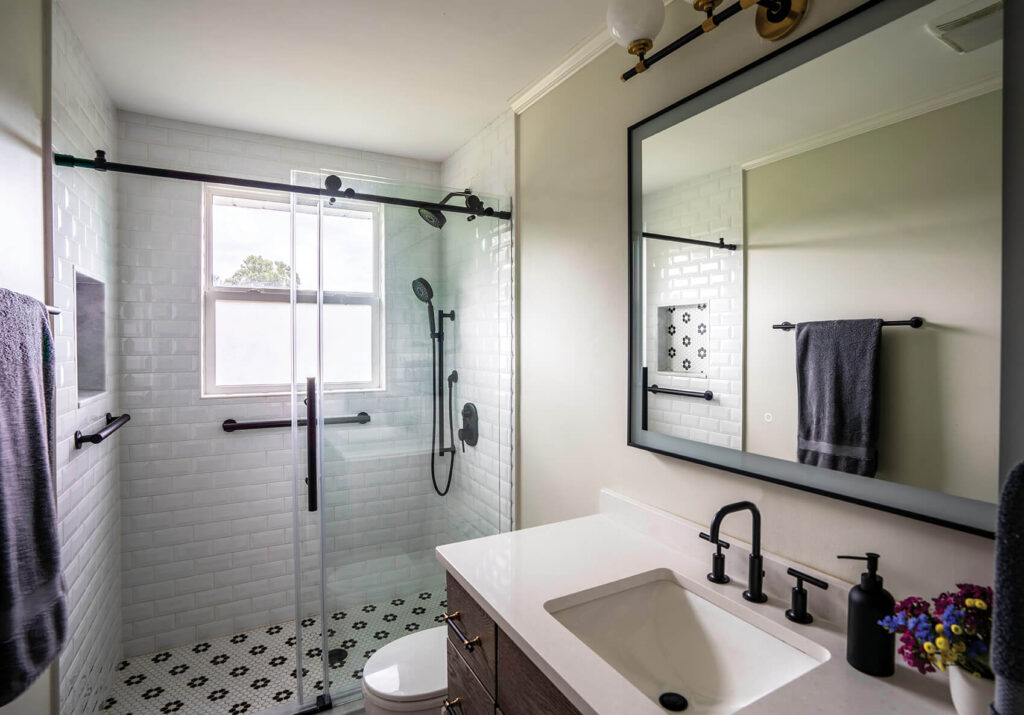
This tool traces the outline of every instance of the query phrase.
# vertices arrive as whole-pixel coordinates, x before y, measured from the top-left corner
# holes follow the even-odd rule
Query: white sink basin
[[[747,607],[729,600],[664,568],[549,601],[544,606],[549,613],[656,704],[663,692],[681,693],[688,701],[686,712],[719,715],[735,712],[827,661],[831,655],[826,649],[749,609],[774,608],[767,604]]]

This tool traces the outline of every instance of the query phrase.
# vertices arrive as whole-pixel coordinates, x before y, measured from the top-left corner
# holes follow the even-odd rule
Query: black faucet
[[[744,591],[743,596],[746,600],[757,603],[767,602],[767,597],[763,592],[763,561],[760,550],[760,534],[761,520],[760,513],[756,505],[749,501],[740,501],[722,507],[716,514],[712,522],[710,529],[709,541],[717,546],[720,542],[719,537],[720,525],[725,516],[738,511],[749,510],[752,515],[752,551],[749,557],[748,578],[748,590]],[[728,580],[722,572],[722,567],[716,558],[716,567],[708,577],[713,582],[722,583]]]

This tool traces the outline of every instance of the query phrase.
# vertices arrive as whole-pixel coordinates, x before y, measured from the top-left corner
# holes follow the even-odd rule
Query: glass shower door
[[[321,611],[309,631],[306,657],[308,697],[321,692],[325,681],[335,703],[360,698],[364,664],[378,649],[400,637],[442,624],[445,606],[444,571],[434,556],[437,545],[507,530],[511,524],[511,224],[507,221],[449,213],[440,227],[413,208],[336,199],[317,205],[316,276],[317,339],[316,424],[317,508],[314,538],[300,540],[311,556],[318,547],[318,569],[302,567],[306,610],[317,601]],[[436,187],[377,181],[333,172],[358,192],[440,202],[449,192]],[[480,195],[485,205],[507,210],[509,201]],[[301,180],[321,186],[332,171]],[[451,202],[466,201],[460,193]]]

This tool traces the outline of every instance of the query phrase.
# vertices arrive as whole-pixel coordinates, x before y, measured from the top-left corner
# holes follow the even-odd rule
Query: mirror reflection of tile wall
[[[646,298],[647,351],[646,362],[650,369],[649,382],[665,388],[702,391],[710,389],[715,395],[710,402],[697,398],[658,394],[649,394],[649,430],[735,449],[742,449],[743,269],[742,245],[735,251],[646,238],[647,293]],[[736,169],[728,169],[659,189],[643,196],[646,231],[711,241],[723,238],[729,243],[743,243],[742,173]]]

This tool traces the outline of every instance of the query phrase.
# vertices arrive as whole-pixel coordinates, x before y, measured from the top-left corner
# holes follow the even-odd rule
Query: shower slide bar
[[[53,315],[59,315],[63,313],[62,309],[49,305],[43,305],[46,309],[48,314]]]
[[[883,327],[896,326],[908,326],[915,329],[922,327],[925,321],[922,317],[915,316],[907,320],[885,321],[881,322]],[[798,326],[785,320],[785,322],[778,324],[773,324],[773,329],[787,331],[793,330]]]
[[[720,237],[717,242],[673,236],[655,233],[643,232],[643,237],[689,244],[706,246],[733,251],[737,250],[737,244],[726,244],[725,239]]]
[[[511,211],[500,211],[478,204],[473,207],[446,204],[357,192],[351,188],[341,189],[341,180],[333,174],[325,180],[326,188],[315,188],[283,183],[240,178],[111,162],[107,161],[104,150],[97,150],[95,159],[86,159],[67,154],[54,154],[54,161],[57,166],[90,168],[99,171],[111,171],[148,176],[228,185],[341,199],[395,205],[431,211],[448,212],[477,216],[492,217],[505,220],[511,220]]]
[[[118,417],[113,417],[111,413],[107,413],[105,418],[106,420],[106,426],[98,432],[93,434],[85,435],[80,431],[76,431],[74,435],[74,443],[75,449],[81,449],[84,442],[98,444],[122,427],[130,420],[130,415],[126,413]]]
[[[226,432],[232,432],[246,430],[264,429],[290,426],[293,422],[289,419],[240,422],[233,419],[226,419],[222,424],[222,429]],[[329,418],[324,419],[325,425],[342,424],[365,424],[371,421],[370,415],[364,411],[355,415]],[[309,419],[298,419],[296,422],[299,427],[307,426]]]

